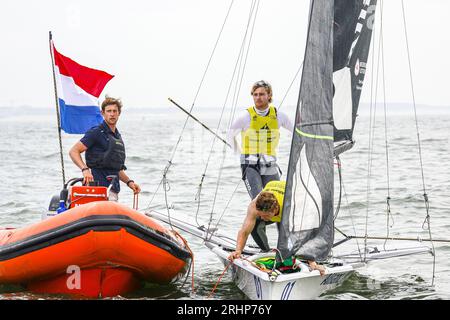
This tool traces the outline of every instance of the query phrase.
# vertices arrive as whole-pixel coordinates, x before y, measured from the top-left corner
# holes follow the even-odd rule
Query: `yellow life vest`
[[[281,220],[281,215],[283,207],[284,198],[286,183],[286,181],[271,181],[266,184],[266,185],[262,191],[269,192],[273,193],[275,197],[278,202],[280,209],[278,213],[271,220],[271,221],[276,222],[280,222]]]
[[[257,154],[262,154],[276,156],[276,149],[279,143],[279,130],[276,110],[274,106],[270,105],[268,114],[265,116],[261,116],[256,113],[253,106],[247,109],[250,115],[250,125],[248,129],[241,132],[241,140],[242,154],[248,155]]]

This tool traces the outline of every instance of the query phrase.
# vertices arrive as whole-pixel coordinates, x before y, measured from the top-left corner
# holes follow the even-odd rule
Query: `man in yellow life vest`
[[[279,128],[283,127],[291,132],[293,131],[293,124],[285,113],[280,112],[271,104],[272,100],[272,88],[270,84],[262,80],[255,83],[252,87],[251,92],[254,102],[254,106],[249,107],[241,116],[237,118],[231,126],[227,136],[228,141],[235,151],[241,153],[240,157],[242,176],[251,199],[254,199],[270,181],[279,180],[281,172],[277,163],[276,152],[279,142],[280,135]],[[265,233],[265,227],[268,223],[258,217],[251,234],[256,243],[265,251],[270,250]],[[234,137],[241,132],[241,150]]]
[[[252,231],[258,218],[260,218],[264,221],[269,222],[276,222],[278,228],[281,219],[286,183],[285,181],[270,181],[263,190],[263,191],[259,193],[257,197],[251,201],[248,207],[247,214],[243,224],[238,234],[237,239],[236,250],[229,255],[228,259],[232,261],[235,259],[240,258],[243,251],[249,235]],[[321,275],[325,275],[325,268],[314,261],[309,260],[308,263],[311,270],[319,270]]]

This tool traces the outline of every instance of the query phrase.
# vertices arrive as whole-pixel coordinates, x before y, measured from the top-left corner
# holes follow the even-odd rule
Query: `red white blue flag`
[[[52,48],[54,60],[54,69],[56,81],[61,123],[61,127],[66,133],[77,134],[83,134],[92,127],[100,124],[103,120],[100,111],[98,98],[106,85],[114,76],[102,71],[86,67],[59,53],[55,48],[52,41]]]

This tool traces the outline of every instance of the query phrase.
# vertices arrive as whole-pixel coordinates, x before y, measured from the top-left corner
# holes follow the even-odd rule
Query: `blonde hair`
[[[253,84],[251,91],[251,95],[253,95],[254,91],[259,88],[265,88],[266,91],[269,96],[269,103],[273,102],[272,101],[272,94],[273,94],[271,85],[266,81],[264,80],[260,80]]]

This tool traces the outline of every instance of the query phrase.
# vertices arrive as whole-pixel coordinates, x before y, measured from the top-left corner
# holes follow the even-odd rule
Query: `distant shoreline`
[[[54,106],[47,107],[39,106],[0,106],[0,118],[7,117],[25,115],[51,115],[56,111]],[[123,111],[130,114],[142,113],[147,114],[170,114],[172,115],[183,114],[170,106],[165,106],[163,107],[128,107]],[[388,116],[390,115],[413,114],[414,110],[412,104],[408,103],[387,103],[386,105]],[[418,104],[416,108],[418,114],[450,114],[450,106],[441,105],[441,106]],[[194,113],[216,113],[221,110],[221,108],[215,107],[206,107],[196,106]],[[370,103],[362,103],[359,108],[358,113],[359,116],[366,116],[370,115]],[[384,116],[384,103],[377,103],[376,114],[378,116]],[[296,106],[283,106],[283,110],[288,113],[294,111]],[[372,105],[372,113],[374,108]],[[241,110],[245,110],[243,106]],[[227,110],[230,110],[228,106]]]

